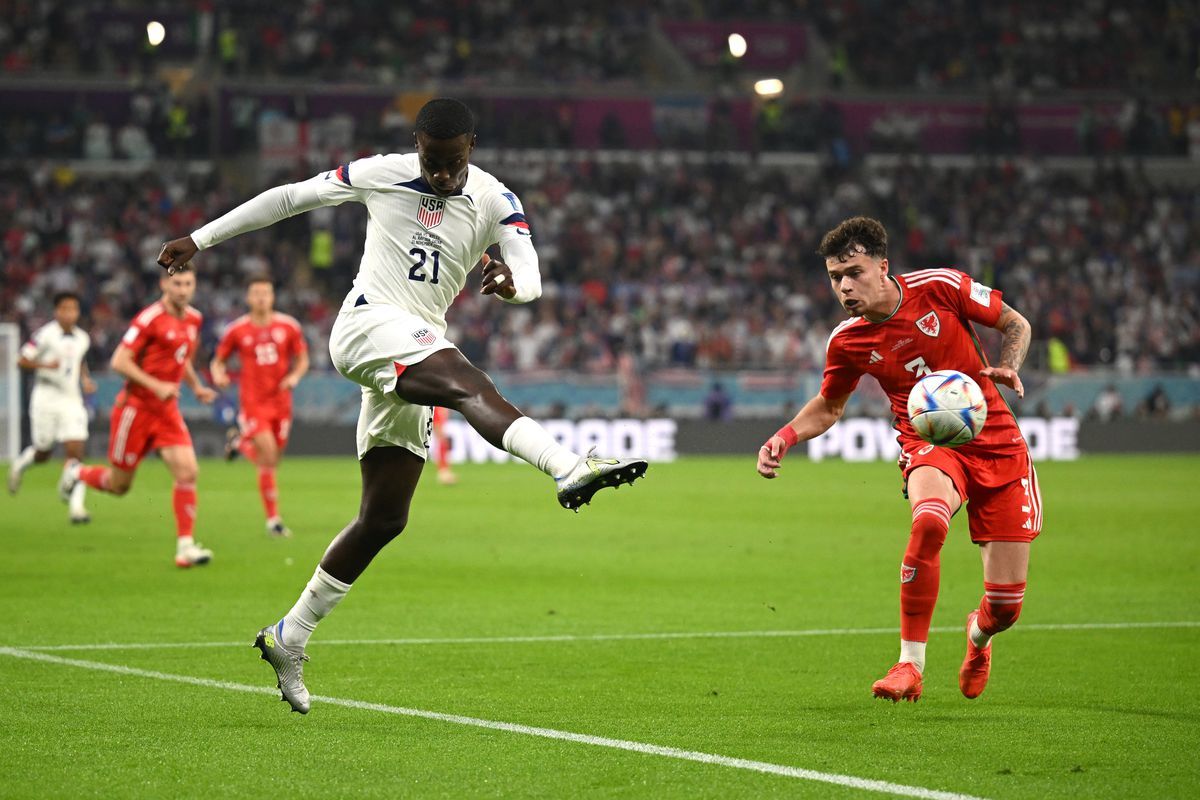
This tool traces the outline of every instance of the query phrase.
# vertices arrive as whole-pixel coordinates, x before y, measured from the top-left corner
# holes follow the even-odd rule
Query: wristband
[[[774,435],[782,439],[789,448],[795,445],[799,442],[799,436],[789,423],[780,428]]]

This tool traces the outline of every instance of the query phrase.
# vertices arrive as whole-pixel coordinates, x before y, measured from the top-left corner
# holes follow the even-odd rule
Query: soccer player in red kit
[[[226,362],[236,353],[241,363],[237,449],[257,466],[259,488],[264,508],[268,533],[277,536],[291,536],[279,513],[275,470],[286,447],[292,424],[292,391],[309,368],[308,350],[299,324],[293,317],[274,311],[274,284],[266,277],[254,277],[248,284],[246,297],[249,313],[228,324],[211,363],[212,380],[222,390],[231,384]]]
[[[953,269],[926,269],[899,276],[889,274],[886,229],[875,219],[857,217],[846,220],[824,236],[819,249],[838,300],[852,317],[836,326],[827,344],[827,360],[820,392],[759,449],[758,472],[773,479],[788,448],[825,432],[843,415],[847,400],[863,374],[873,375],[889,396],[902,451],[899,464],[912,513],[910,536],[900,569],[901,651],[899,662],[871,688],[875,697],[916,701],[921,697],[926,644],[940,580],[940,553],[953,515],[966,504],[971,538],[980,547],[985,591],[978,608],[968,614],[966,655],[959,674],[960,689],[967,698],[977,697],[985,688],[990,672],[992,636],[1012,626],[1019,616],[1024,595],[1031,542],[1041,531],[1042,509],[1035,471],[1017,422],[994,384],[1007,385],[1024,396],[1018,372],[1030,345],[1030,323],[1003,301],[1000,293]],[[971,376],[981,386],[988,406],[987,424],[972,441],[954,449],[928,444],[917,435],[907,416],[907,395],[920,377],[937,370],[956,370]],[[1003,331],[999,366],[988,366],[972,327],[975,322]]]
[[[451,468],[449,458],[450,444],[445,432],[445,424],[449,417],[449,410],[443,407],[434,406],[432,417],[432,428],[435,450],[438,479],[442,485],[453,485],[457,483],[457,476]]]
[[[111,358],[112,369],[127,379],[124,389],[117,395],[110,419],[109,466],[87,466],[73,459],[65,466],[58,490],[66,497],[79,481],[97,490],[120,496],[128,493],[140,461],[152,450],[157,450],[174,479],[173,500],[177,537],[175,564],[181,568],[209,563],[213,553],[194,541],[193,534],[197,503],[196,482],[198,467],[191,437],[179,409],[178,400],[181,380],[187,383],[201,402],[212,403],[217,393],[202,383],[191,365],[203,317],[190,304],[196,288],[195,274],[189,269],[161,277],[162,298],[138,313]]]

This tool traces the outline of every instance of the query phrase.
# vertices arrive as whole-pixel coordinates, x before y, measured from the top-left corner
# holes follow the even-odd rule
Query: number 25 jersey
[[[875,377],[889,397],[902,449],[924,444],[913,428],[907,414],[908,395],[919,378],[938,370],[954,370],[967,374],[979,384],[987,402],[988,416],[983,430],[971,441],[956,450],[997,455],[1025,453],[1026,445],[1012,413],[993,382],[979,374],[988,364],[972,323],[978,322],[992,327],[999,318],[1002,308],[1002,293],[972,280],[969,276],[955,269],[926,269],[891,278],[900,288],[901,300],[895,312],[885,320],[875,323],[863,317],[854,317],[839,324],[829,338],[821,395],[832,399],[850,394],[864,373]]]

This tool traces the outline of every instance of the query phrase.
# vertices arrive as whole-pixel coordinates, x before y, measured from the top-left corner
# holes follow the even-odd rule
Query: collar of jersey
[[[428,183],[422,176],[420,176],[410,181],[397,183],[395,185],[438,197],[445,197],[462,196],[466,183],[460,188],[448,195],[440,195],[434,191]]]
[[[903,303],[904,299],[903,285],[893,276],[889,274],[888,278],[896,285],[900,292],[900,298],[895,309],[888,316],[881,320],[877,321],[873,321],[863,316],[865,320],[872,324],[883,324],[890,320],[899,310]]]

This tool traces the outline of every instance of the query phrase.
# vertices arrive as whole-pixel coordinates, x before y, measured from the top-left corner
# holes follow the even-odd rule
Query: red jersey
[[[907,414],[907,395],[920,377],[938,370],[955,370],[969,375],[980,385],[987,403],[988,415],[984,428],[972,441],[956,449],[965,453],[985,453],[996,455],[1025,452],[1026,445],[1009,407],[991,380],[980,377],[980,370],[988,365],[971,322],[994,325],[1002,311],[1002,293],[972,280],[969,276],[955,269],[927,269],[893,278],[902,293],[898,309],[881,323],[857,316],[838,325],[829,338],[821,395],[830,399],[849,395],[865,372],[875,377],[889,397],[901,448],[924,443],[913,428]]]
[[[196,346],[202,319],[200,312],[189,306],[181,317],[173,316],[161,300],[143,309],[135,318],[121,340],[123,345],[132,350],[135,363],[145,372],[157,379],[178,385],[183,377],[185,365],[191,358]],[[125,395],[142,407],[167,406],[177,404],[177,398],[162,402],[148,389],[132,381],[126,381]]]
[[[223,334],[216,351],[217,357],[226,362],[234,352],[239,356],[241,364],[239,387],[240,404],[245,409],[266,405],[290,407],[291,391],[280,388],[280,383],[290,370],[293,358],[306,351],[307,347],[297,320],[289,315],[273,312],[269,322],[261,326],[254,323],[249,315],[244,315],[230,323]]]

